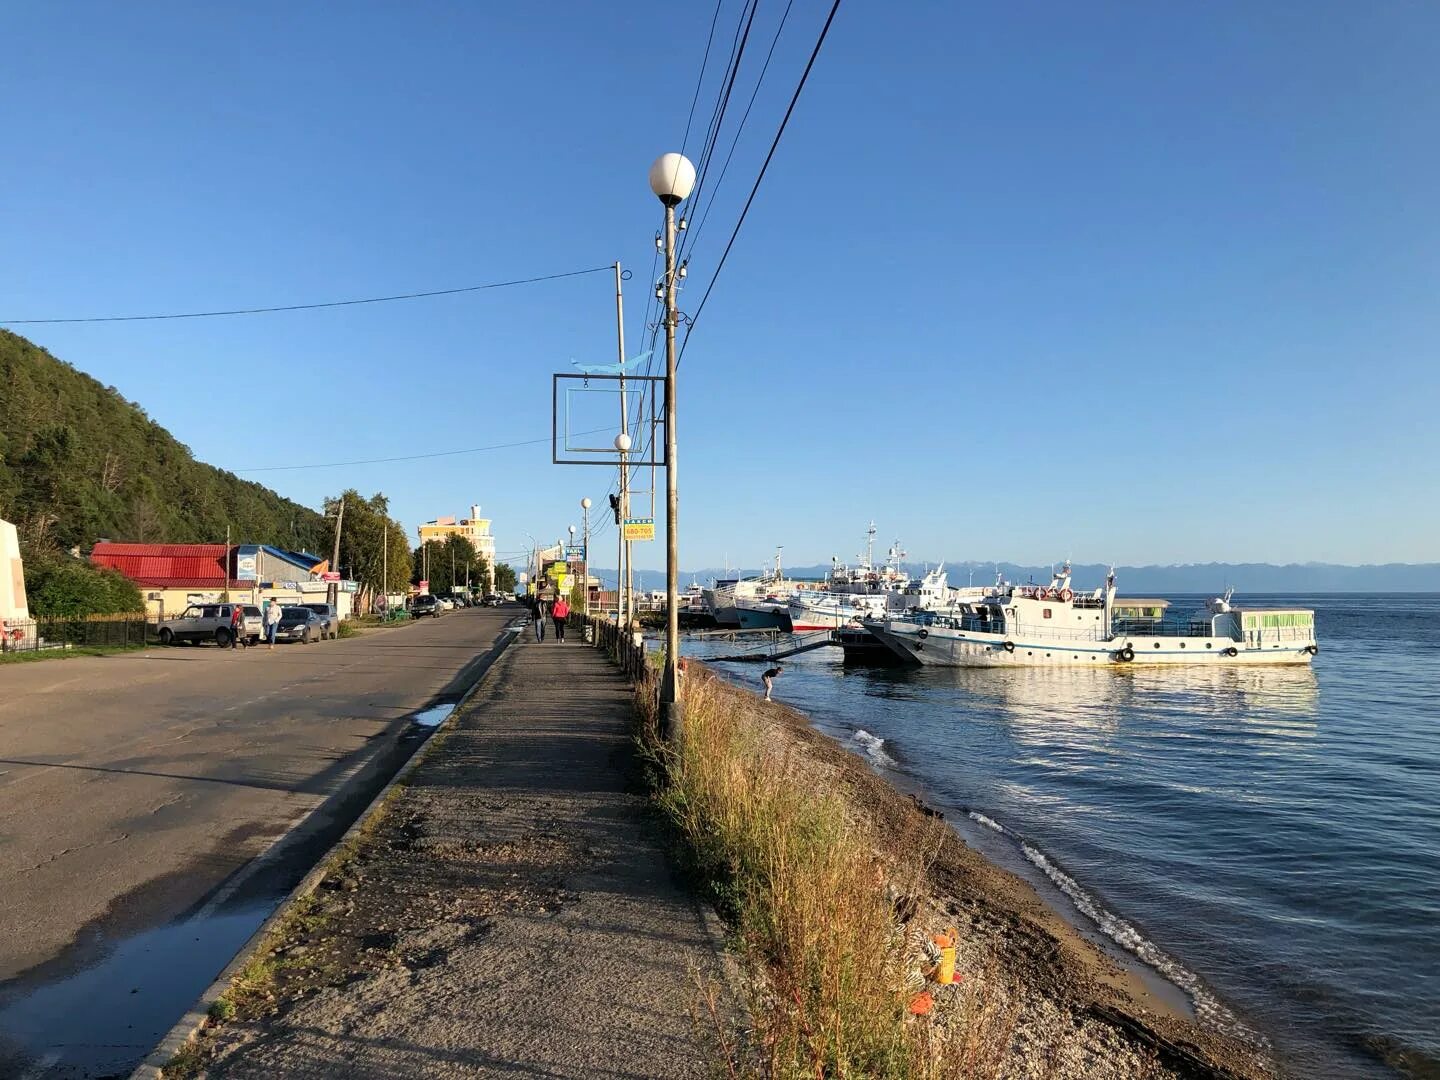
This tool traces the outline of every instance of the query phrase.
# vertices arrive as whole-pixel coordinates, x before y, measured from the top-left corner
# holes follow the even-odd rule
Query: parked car
[[[260,607],[252,605],[243,605],[242,608],[245,637],[246,642],[258,642],[264,631],[263,620],[263,613]]]
[[[325,635],[331,639],[338,639],[338,633],[340,622],[340,618],[335,607],[327,603],[308,603],[301,605],[317,613],[325,624]]]
[[[483,606],[490,607],[499,607],[504,603],[503,598],[497,594],[487,594],[482,598],[480,602]]]
[[[439,617],[443,610],[437,598],[429,594],[416,595],[410,602],[410,610],[412,617],[419,618],[424,616]]]
[[[449,598],[456,609],[463,608],[470,606],[469,600],[464,596],[460,594],[455,594]]]
[[[449,597],[437,597],[437,602],[442,609],[446,611],[450,611],[454,609],[454,603]]]
[[[166,645],[182,642],[194,642],[211,641],[228,646],[232,640],[231,619],[235,607],[241,607],[243,632],[248,636],[257,636],[261,631],[259,609],[250,606],[219,603],[219,604],[191,604],[177,617],[160,620],[158,634],[161,644]]]
[[[276,641],[296,641],[307,644],[322,640],[325,634],[325,623],[321,616],[309,607],[296,605],[282,607],[281,617],[276,632]]]

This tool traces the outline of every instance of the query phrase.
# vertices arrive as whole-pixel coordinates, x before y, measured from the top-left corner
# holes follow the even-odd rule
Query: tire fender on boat
[[[1002,648],[1009,653],[1013,653],[1015,648],[1014,642],[1007,640],[1002,643]]]
[[[1318,644],[1311,644],[1305,647],[1304,651],[1313,657],[1314,656],[1318,655],[1319,649]]]
[[[1116,660],[1122,662],[1128,662],[1133,661],[1135,654],[1132,646],[1127,643],[1115,653]]]
[[[928,629],[920,628],[917,635],[921,640],[928,638],[929,634]]]
[[[1223,650],[1223,655],[1230,657],[1234,657],[1238,656],[1238,649],[1234,645]]]

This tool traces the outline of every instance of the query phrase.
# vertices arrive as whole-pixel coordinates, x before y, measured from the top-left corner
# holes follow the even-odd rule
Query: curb
[[[468,702],[486,683],[497,662],[522,631],[522,626],[508,624],[501,629],[501,638],[493,645],[481,672],[472,685],[459,699],[449,716],[437,726],[352,823],[246,941],[236,954],[190,1008],[130,1074],[128,1080],[163,1080],[163,1067],[191,1041],[208,1020],[210,1008],[230,987],[235,977],[255,956],[273,928],[285,918],[297,902],[310,896],[326,877],[335,854],[377,813],[392,793],[427,757],[436,737],[454,724]]]

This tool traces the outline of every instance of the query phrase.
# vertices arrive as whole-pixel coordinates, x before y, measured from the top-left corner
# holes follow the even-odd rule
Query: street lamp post
[[[684,716],[679,702],[678,545],[678,504],[676,442],[676,367],[677,281],[675,259],[676,222],[674,209],[689,196],[695,185],[696,174],[693,164],[681,154],[667,153],[658,158],[649,171],[650,188],[664,206],[665,222],[664,236],[665,270],[664,285],[666,356],[665,394],[666,486],[666,578],[667,616],[665,660],[660,691],[660,703],[664,729],[670,738],[679,738]]]
[[[628,489],[628,466],[626,457],[632,446],[631,437],[623,427],[614,440],[614,445],[620,456],[620,494],[615,516],[619,536],[617,544],[617,628],[629,634],[629,610],[633,605],[630,585],[631,563],[631,547],[624,535],[625,525],[629,512]],[[624,393],[622,388],[621,396],[623,401]]]
[[[584,598],[584,612],[589,615],[588,564],[588,553],[589,533],[588,512],[592,504],[591,500],[587,497],[583,497],[580,503],[582,510],[582,594]]]

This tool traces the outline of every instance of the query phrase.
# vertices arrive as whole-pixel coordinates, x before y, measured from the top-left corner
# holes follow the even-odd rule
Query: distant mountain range
[[[1116,567],[1119,589],[1123,595],[1199,593],[1217,594],[1232,585],[1238,594],[1338,592],[1440,592],[1440,563],[1360,565],[1356,566],[1325,563],[1284,564],[1254,563],[1208,563]],[[973,561],[946,561],[951,585],[982,584],[993,582],[997,567],[1006,580],[1018,582],[1049,582],[1052,567]],[[1109,568],[1106,564],[1074,564],[1073,569],[1075,585],[1085,590],[1102,584]],[[722,567],[682,571],[682,589],[695,580],[703,585],[727,573]],[[787,576],[798,578],[821,578],[830,570],[828,563],[810,566],[786,567]],[[664,571],[639,571],[636,586],[648,589],[664,589]],[[612,586],[616,572],[596,567],[591,572]],[[915,577],[934,564],[904,563],[904,568]],[[738,571],[732,568],[729,576],[754,576],[761,572],[757,567]]]

